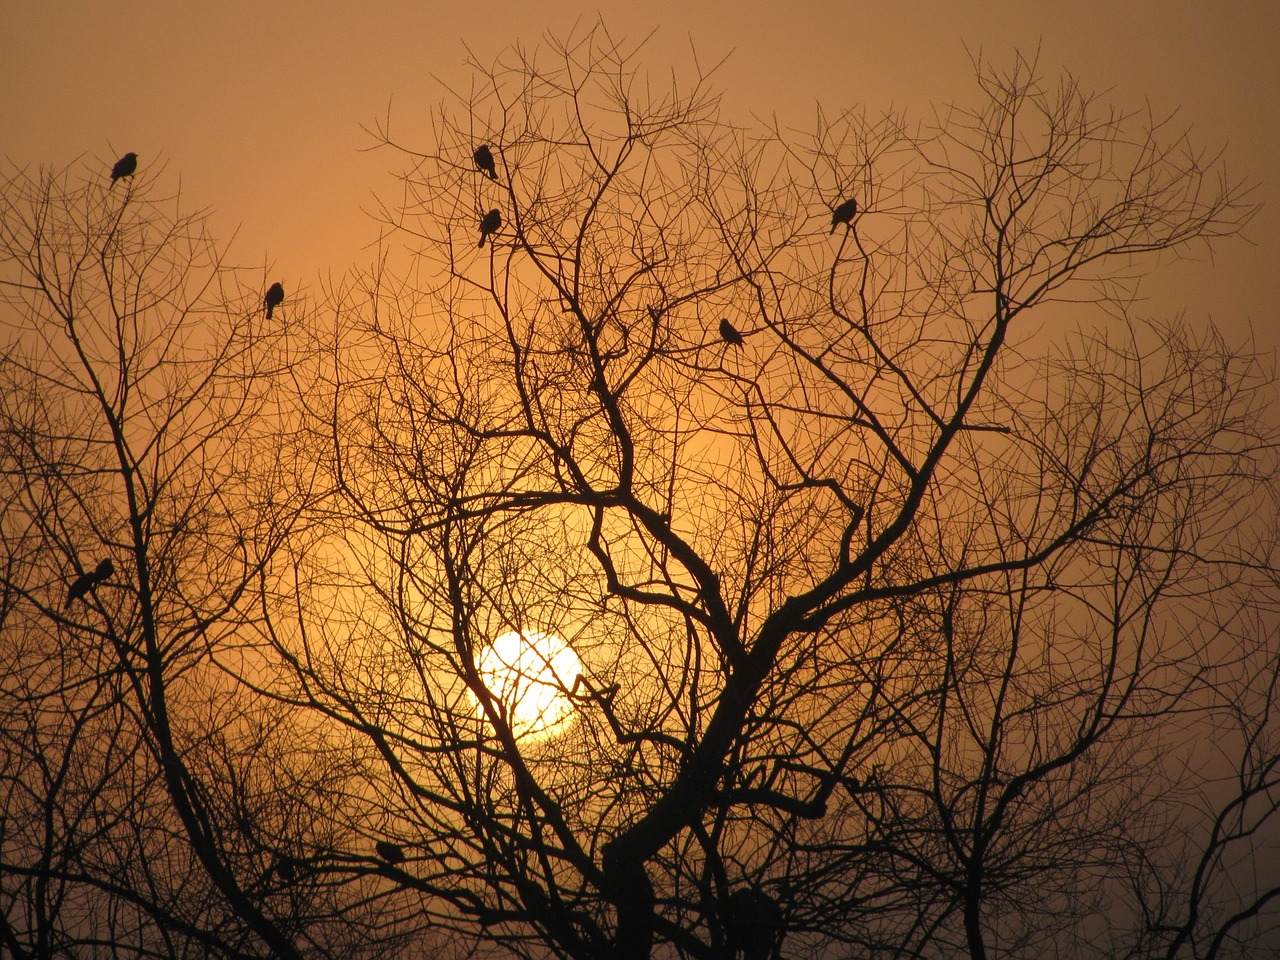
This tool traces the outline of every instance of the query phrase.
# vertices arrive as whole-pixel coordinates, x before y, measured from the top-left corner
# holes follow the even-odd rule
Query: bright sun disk
[[[564,641],[553,635],[536,632],[509,632],[500,636],[479,653],[477,665],[481,678],[488,689],[506,708],[516,738],[546,739],[561,733],[572,723],[574,706],[567,693],[583,669],[579,658]],[[477,702],[477,710],[484,713]]]

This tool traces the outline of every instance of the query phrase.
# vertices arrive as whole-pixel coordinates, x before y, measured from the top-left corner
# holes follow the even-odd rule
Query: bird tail
[[[478,245],[479,248],[483,248],[485,241],[485,236],[482,232]]]
[[[266,319],[272,319],[274,306],[268,305],[266,309]]]
[[[489,175],[492,180],[496,182],[498,178],[496,171],[489,171]]]

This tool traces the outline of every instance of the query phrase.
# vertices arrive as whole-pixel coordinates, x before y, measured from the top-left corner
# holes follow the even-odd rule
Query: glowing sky
[[[613,35],[637,40],[655,30],[644,60],[658,73],[689,66],[691,43],[704,66],[729,57],[716,76],[730,117],[745,121],[753,111],[805,127],[816,103],[923,110],[930,101],[973,100],[969,50],[1005,63],[1013,49],[1036,50],[1046,71],[1071,69],[1089,90],[1108,90],[1119,105],[1179,111],[1204,145],[1227,146],[1231,172],[1261,183],[1255,197],[1267,205],[1247,232],[1254,245],[1226,243],[1214,264],[1167,264],[1147,288],[1153,314],[1184,308],[1192,319],[1211,316],[1233,334],[1252,325],[1262,347],[1280,345],[1270,289],[1280,243],[1280,3],[1269,0],[1151,2],[1147,0],[925,2],[921,0],[732,0],[599,4],[572,0],[471,2],[292,0],[288,2],[137,0],[115,5],[93,0],[0,1],[0,148],[11,162],[65,164],[84,154],[109,162],[128,149],[140,153],[144,164],[164,163],[191,207],[212,207],[224,239],[239,227],[233,259],[269,269],[289,287],[317,288],[318,277],[367,263],[377,227],[361,211],[375,190],[394,197],[390,172],[400,161],[389,153],[359,152],[372,141],[362,130],[392,106],[393,130],[409,141],[425,129],[424,116],[442,97],[439,81],[466,85],[464,41],[484,61],[518,38],[528,43],[602,14]]]

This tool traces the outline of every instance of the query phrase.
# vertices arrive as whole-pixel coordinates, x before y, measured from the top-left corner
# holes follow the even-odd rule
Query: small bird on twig
[[[848,199],[839,204],[832,212],[832,224],[831,233],[834,233],[837,226],[842,223],[849,225],[857,212],[857,203],[855,199]]]
[[[402,848],[398,845],[385,840],[380,840],[375,843],[375,848],[379,856],[388,863],[394,865],[404,862],[406,858]]]
[[[276,282],[269,287],[264,298],[267,319],[271,319],[275,308],[281,304],[285,298],[284,288],[281,283]]]
[[[492,180],[497,181],[496,167],[494,158],[489,145],[482,145],[474,151],[473,158],[478,168],[489,176]]]
[[[112,186],[119,179],[123,177],[132,177],[137,168],[138,155],[134,152],[126,152],[114,165],[111,172],[111,176]]]
[[[720,320],[719,333],[722,339],[728,344],[739,347],[744,346],[744,339],[742,335],[731,323],[727,318]]]
[[[77,577],[70,586],[65,606],[69,608],[75,600],[83,597],[93,588],[109,579],[114,573],[114,565],[110,557],[100,561],[96,568]]]
[[[502,218],[499,210],[495,208],[490,210],[482,219],[480,223],[480,228],[481,234],[478,246],[483,248],[486,237],[498,231],[502,225]]]

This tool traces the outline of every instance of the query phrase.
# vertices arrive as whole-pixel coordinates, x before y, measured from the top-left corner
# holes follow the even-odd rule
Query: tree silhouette
[[[273,768],[271,791],[280,788],[293,735],[280,725],[280,706],[247,703],[233,681],[255,619],[253,598],[297,512],[279,468],[280,424],[262,419],[288,415],[272,398],[284,361],[281,330],[262,326],[255,284],[225,265],[201,218],[182,212],[179,198],[159,195],[150,183],[116,203],[86,170],[6,170],[0,190],[0,275],[5,343],[0,355],[0,541],[3,582],[4,769],[0,795],[0,936],[13,956],[68,956],[110,948],[138,954],[300,955],[307,935],[323,943],[333,910],[316,917],[314,889],[264,897],[259,879],[290,828],[305,836],[305,803],[263,790],[261,769]],[[64,603],[63,569],[88,550],[111,554],[71,585],[71,600],[113,578],[92,604]],[[115,557],[129,577],[114,577]]]
[[[656,85],[599,25],[538,51],[508,50],[442,109],[426,143],[405,144],[402,201],[382,211],[406,247],[326,293],[323,317],[294,309],[287,330],[248,276],[153,179],[114,199],[95,171],[7,171],[0,194],[0,271],[6,341],[0,355],[0,601],[1,656],[0,937],[14,956],[398,957],[423,955],[719,960],[809,956],[1200,957],[1262,947],[1276,931],[1280,886],[1263,872],[1278,801],[1274,378],[1252,355],[1188,324],[1133,316],[1132,286],[1156,254],[1194,251],[1238,233],[1252,211],[1244,190],[1164,123],[1108,109],[1068,77],[1048,86],[1025,59],[1002,71],[978,62],[975,106],[943,110],[932,129],[896,117],[822,116],[811,135],[730,126],[705,81]],[[111,588],[67,606],[67,578],[84,557],[113,557]],[[867,213],[832,245],[829,201],[853,184]],[[505,181],[484,183],[459,159],[481,141],[502,148]],[[487,257],[475,247],[479,191],[500,191],[479,238],[504,233]]]
[[[296,670],[291,695],[367,740],[375,799],[366,816],[427,855],[386,896],[388,914],[526,955],[726,957],[743,952],[735,892],[750,889],[777,906],[780,955],[1041,955],[1047,939],[1086,955],[1186,955],[1261,915],[1274,888],[1239,888],[1210,848],[1212,907],[1163,864],[1173,848],[1206,841],[1178,797],[1210,799],[1210,776],[1166,759],[1197,741],[1171,718],[1238,724],[1253,781],[1269,783],[1275,725],[1239,710],[1276,675],[1276,637],[1257,602],[1275,588],[1266,535],[1240,526],[1251,509],[1273,516],[1269,381],[1249,356],[1182,324],[1142,323],[1126,313],[1131,283],[1145,255],[1200,246],[1237,232],[1252,213],[1241,188],[1164,125],[1107,109],[1069,78],[1049,88],[1024,59],[1005,72],[977,63],[978,106],[943,112],[935,130],[850,113],[823,122],[809,141],[778,129],[747,137],[719,121],[715,97],[699,82],[682,91],[637,83],[631,52],[597,29],[562,44],[500,57],[424,143],[404,144],[403,203],[384,215],[439,272],[381,273],[338,295],[353,350],[330,344],[331,386],[320,425],[341,506],[323,552],[297,558],[317,593],[299,601],[300,623],[275,635],[281,657]],[[525,739],[478,666],[487,643],[518,629],[567,637],[585,666],[561,681],[576,722],[550,742]],[[474,182],[454,162],[477,132],[519,161],[502,187],[512,254],[501,263],[470,257]],[[839,251],[829,248],[825,197],[849,183],[867,184],[872,215]],[[760,349],[731,367],[705,343],[706,316],[745,316]],[[1075,332],[1049,340],[1036,317],[1083,302]],[[329,592],[346,597],[339,626],[305,616]],[[846,200],[832,223],[851,222],[858,206]],[[1272,830],[1274,806],[1258,805],[1258,823]]]

